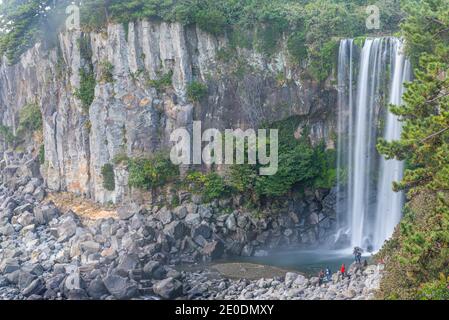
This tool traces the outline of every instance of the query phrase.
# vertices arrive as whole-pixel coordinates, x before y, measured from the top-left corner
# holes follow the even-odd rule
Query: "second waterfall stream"
[[[387,160],[376,151],[376,143],[381,136],[388,141],[399,139],[401,132],[401,121],[387,109],[390,104],[401,105],[404,91],[404,83],[411,79],[411,67],[403,52],[403,44],[401,40],[393,37],[383,37],[381,38],[367,38],[361,48],[351,39],[345,39],[340,42],[338,74],[339,97],[338,110],[338,164],[339,178],[337,190],[339,199],[337,211],[339,216],[340,236],[345,236],[351,247],[359,246],[371,251],[378,250],[392,234],[401,217],[404,194],[393,192],[393,182],[401,180],[404,168],[403,163],[396,160]]]

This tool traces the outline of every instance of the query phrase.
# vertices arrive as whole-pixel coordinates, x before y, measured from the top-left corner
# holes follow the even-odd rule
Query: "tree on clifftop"
[[[383,280],[382,289],[385,298],[413,298],[434,299],[441,298],[439,287],[446,285],[448,281],[440,281],[449,275],[449,2],[445,0],[414,0],[403,2],[403,7],[409,16],[401,26],[407,47],[407,51],[415,66],[415,80],[408,85],[403,106],[391,107],[391,111],[400,117],[404,124],[401,139],[393,142],[379,141],[378,150],[389,158],[405,160],[407,164],[403,180],[394,184],[395,190],[408,190],[409,203],[406,207],[404,219],[392,240],[388,242],[382,254],[389,257],[387,265],[387,274]]]

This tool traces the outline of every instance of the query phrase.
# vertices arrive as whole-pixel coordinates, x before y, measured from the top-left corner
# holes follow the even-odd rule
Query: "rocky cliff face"
[[[227,38],[216,38],[194,27],[185,27],[177,23],[164,23],[144,21],[130,24],[126,29],[121,25],[109,25],[106,33],[93,33],[83,36],[89,39],[92,54],[88,60],[80,49],[79,40],[82,34],[78,32],[62,33],[56,48],[47,49],[40,43],[22,56],[19,63],[10,66],[3,60],[0,66],[0,122],[16,130],[19,110],[28,103],[37,103],[41,108],[44,120],[45,165],[41,169],[48,189],[69,191],[102,202],[121,202],[129,197],[126,169],[115,168],[116,190],[111,192],[104,189],[102,183],[101,168],[119,154],[133,156],[150,153],[170,146],[169,137],[174,129],[180,127],[191,128],[193,121],[201,120],[204,128],[231,129],[256,127],[266,121],[272,122],[294,115],[303,116],[305,126],[309,128],[312,141],[324,139],[332,146],[331,135],[335,128],[336,91],[330,86],[320,86],[312,81],[303,80],[300,68],[290,63],[285,48],[280,48],[277,54],[270,58],[251,50],[239,49],[237,54],[230,55]],[[80,84],[80,69],[88,64],[93,65],[96,80],[95,97],[89,111],[85,111],[74,93]],[[198,103],[191,103],[187,96],[187,85],[193,81],[200,81],[208,85],[208,95]],[[148,79],[156,79],[172,71],[172,88],[162,91],[148,85]],[[113,65],[113,82],[101,81],[101,66],[106,61]]]

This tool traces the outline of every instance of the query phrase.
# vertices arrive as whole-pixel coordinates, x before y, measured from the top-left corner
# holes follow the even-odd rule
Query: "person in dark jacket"
[[[318,277],[319,277],[319,285],[322,285],[324,281],[325,274],[323,270],[321,268],[321,272],[320,270]]]
[[[355,258],[355,262],[359,264],[361,264],[362,253],[363,251],[361,248],[357,247],[355,247],[353,253],[353,254]]]
[[[325,274],[326,276],[327,281],[330,281],[328,282],[332,281],[332,273],[329,267],[327,267],[326,270]]]

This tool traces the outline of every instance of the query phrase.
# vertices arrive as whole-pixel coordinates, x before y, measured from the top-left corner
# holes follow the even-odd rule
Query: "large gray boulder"
[[[122,300],[127,300],[136,297],[138,294],[138,289],[135,283],[132,282],[127,278],[116,275],[108,275],[102,280],[109,293],[117,299]]]
[[[156,261],[150,261],[144,266],[143,271],[143,273],[146,279],[154,279],[161,280],[165,277],[167,273],[165,269],[161,264],[160,262]]]
[[[231,231],[235,231],[237,228],[237,223],[234,215],[232,213],[227,219],[225,223],[227,229],[229,229]]]
[[[64,242],[66,241],[75,235],[77,228],[77,222],[74,216],[74,214],[70,213],[65,215],[61,218],[61,222],[57,228],[58,242]]]
[[[174,221],[169,224],[165,226],[164,231],[165,234],[171,236],[173,239],[178,240],[182,239],[188,234],[189,230],[182,221]]]
[[[191,237],[194,238],[198,236],[202,236],[205,239],[210,239],[212,235],[212,230],[209,225],[203,223],[203,224],[200,225],[192,228]]]
[[[153,287],[153,291],[158,295],[166,299],[174,299],[180,297],[183,293],[183,287],[181,282],[172,278],[168,278],[166,279],[156,283]]]
[[[155,214],[155,218],[161,222],[162,222],[162,224],[166,225],[172,222],[173,220],[173,216],[172,212],[165,207],[161,209]]]
[[[202,254],[214,260],[218,259],[222,257],[224,253],[224,244],[220,241],[213,241],[208,243],[204,246],[202,250]]]
[[[87,289],[87,292],[90,297],[97,300],[101,299],[101,298],[109,293],[102,279],[96,279],[92,281],[91,281]]]
[[[125,254],[120,257],[119,262],[117,266],[116,271],[121,273],[123,274],[127,274],[131,271],[138,269],[140,267],[140,263],[139,258],[136,254]]]
[[[60,212],[58,208],[52,203],[48,203],[48,204],[41,206],[36,207],[34,210],[34,215],[37,223],[41,225],[45,225],[47,224],[55,218],[57,218],[60,214]]]
[[[134,204],[129,204],[121,206],[117,209],[117,213],[120,219],[123,220],[127,220],[133,217],[139,210],[138,206]]]

